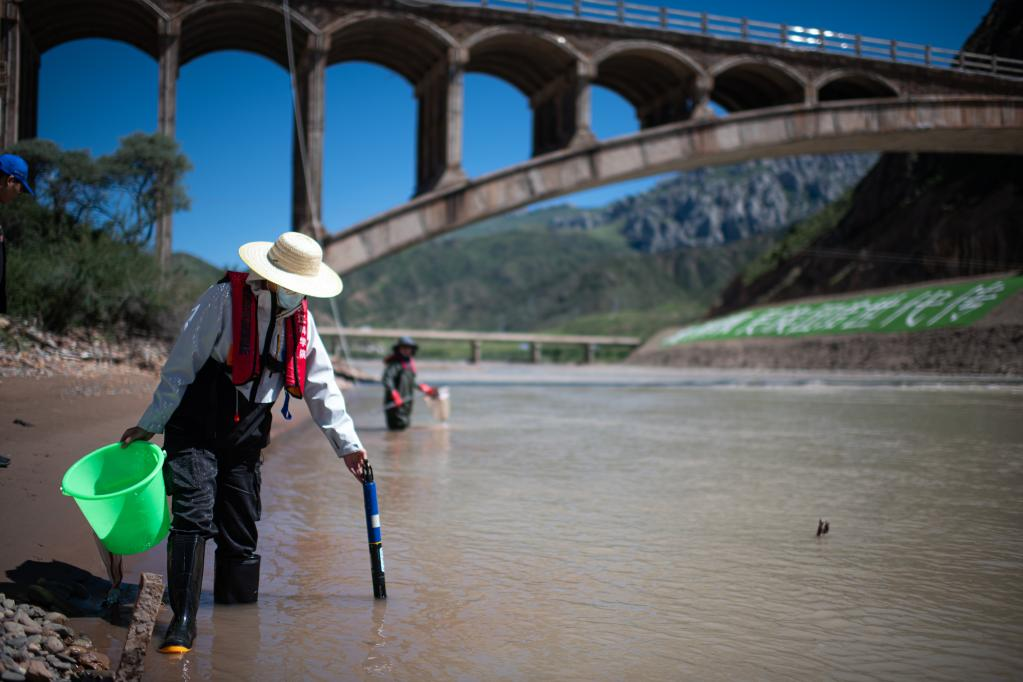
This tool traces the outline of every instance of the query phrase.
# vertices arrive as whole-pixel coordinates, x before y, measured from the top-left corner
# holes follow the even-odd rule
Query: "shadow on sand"
[[[99,617],[115,625],[126,625],[130,620],[131,612],[139,590],[138,584],[122,582],[117,590],[112,590],[112,583],[107,579],[98,577],[83,569],[61,561],[44,562],[29,560],[8,571],[6,575],[11,582],[0,582],[0,592],[17,601],[30,603],[50,611],[58,611],[70,617]]]

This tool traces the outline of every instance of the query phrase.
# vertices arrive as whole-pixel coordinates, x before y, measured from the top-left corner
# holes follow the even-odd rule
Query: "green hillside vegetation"
[[[17,317],[38,321],[46,329],[59,332],[74,327],[89,327],[117,334],[167,334],[176,326],[198,289],[191,275],[199,269],[195,262],[162,277],[155,258],[148,248],[161,205],[173,210],[189,206],[180,181],[189,164],[172,139],[157,135],[134,134],[122,139],[120,146],[114,153],[94,159],[86,152],[62,150],[51,141],[27,139],[9,150],[24,157],[29,164],[36,193],[35,199],[24,195],[0,209],[8,255],[7,264],[8,312]]]
[[[187,253],[179,252],[171,255],[171,270],[174,277],[183,282],[188,282],[197,287],[201,286],[205,288],[222,278],[225,272],[225,268],[219,268],[198,257]]]
[[[852,199],[852,190],[849,190],[834,202],[815,214],[793,225],[771,248],[767,249],[749,263],[741,272],[740,279],[745,284],[749,284],[765,273],[773,270],[792,257],[808,248],[821,236],[833,230],[849,209]]]
[[[700,319],[719,291],[747,262],[772,243],[773,237],[764,235],[721,246],[685,249],[669,253],[647,254],[631,249],[620,233],[618,221],[589,230],[550,229],[551,214],[563,215],[578,209],[560,207],[494,219],[441,240],[426,243],[345,276],[345,291],[338,300],[345,325],[362,326],[499,331],[533,331],[546,333],[648,336],[660,329]],[[315,302],[314,309],[319,319],[332,319],[328,305]],[[466,351],[459,346],[452,357],[464,357]],[[545,348],[545,355],[561,352]]]
[[[584,315],[643,310],[688,303],[688,296],[674,285],[671,273],[620,243],[584,232],[556,232],[528,227],[520,231],[502,231],[482,236],[430,242],[346,276],[346,294],[340,299],[348,324],[490,330],[529,330],[566,323]]]

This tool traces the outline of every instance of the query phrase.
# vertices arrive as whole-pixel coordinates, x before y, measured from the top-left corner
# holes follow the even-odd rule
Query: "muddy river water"
[[[452,418],[438,425],[420,403],[412,430],[394,435],[384,431],[377,386],[356,387],[346,395],[377,472],[389,599],[373,601],[360,487],[331,454],[317,428],[308,423],[276,441],[265,454],[260,550],[263,558],[260,602],[250,606],[213,607],[211,545],[196,648],[185,658],[149,655],[146,679],[648,680],[831,679],[991,679],[1023,676],[1023,388],[1016,386],[899,385],[888,380],[737,379],[706,374],[688,378],[623,368],[540,380],[543,368],[494,375],[422,374],[423,378],[452,385]],[[827,536],[814,536],[819,517],[831,522]]]

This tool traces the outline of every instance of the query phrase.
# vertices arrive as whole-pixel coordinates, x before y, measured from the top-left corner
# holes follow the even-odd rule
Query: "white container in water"
[[[428,395],[424,395],[425,400],[430,409],[435,420],[442,422],[446,422],[450,415],[450,392],[448,387],[439,387],[437,397],[433,397]]]

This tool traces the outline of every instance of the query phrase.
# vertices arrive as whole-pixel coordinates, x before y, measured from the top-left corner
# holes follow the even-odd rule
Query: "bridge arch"
[[[159,20],[167,17],[151,4],[138,0],[34,0],[20,5],[23,20],[30,26],[36,50],[41,54],[64,43],[84,38],[105,38],[129,44],[154,58],[159,58]]]
[[[589,95],[582,77],[592,75],[592,66],[588,58],[564,37],[547,31],[513,26],[500,26],[481,30],[464,41],[462,46],[467,58],[464,70],[485,73],[506,81],[526,95],[533,113],[532,152],[535,156],[576,144],[578,134],[589,136],[588,101],[581,101]]]
[[[825,73],[813,83],[813,88],[816,92],[818,101],[834,101],[848,99],[857,99],[895,97],[900,95],[898,88],[881,76],[858,70],[846,69]]]
[[[461,122],[448,116],[452,98],[460,102],[462,95],[461,73],[454,73],[454,62],[458,57],[457,43],[447,32],[428,20],[415,16],[403,16],[370,10],[345,16],[324,28],[328,43],[324,66],[354,61],[370,62],[402,76],[413,88],[417,104],[415,194],[428,191],[440,183],[456,180],[461,172],[460,146]]]
[[[697,98],[696,84],[707,80],[707,74],[699,64],[683,53],[671,47],[650,41],[621,41],[610,45],[592,56],[592,61],[595,72],[593,82],[615,91],[627,100],[635,108],[641,129],[688,119],[691,115]]]
[[[457,47],[456,41],[445,31],[428,20],[415,16],[401,16],[369,11],[348,15],[327,26],[323,32],[331,39],[326,63],[333,64],[349,61],[367,61],[383,66],[403,76],[415,87],[419,84],[432,68],[448,59],[452,49]]]
[[[778,60],[746,57],[737,57],[717,63],[711,70],[713,81],[712,99],[730,112],[803,103],[806,99],[806,81],[800,74]]]
[[[480,72],[495,76],[510,83],[532,99],[546,87],[569,72],[574,76],[579,68],[588,68],[589,60],[565,38],[548,32],[523,27],[499,26],[481,30],[462,42],[462,46],[467,52],[467,70]]]
[[[530,204],[598,186],[661,173],[736,162],[763,157],[844,152],[883,151],[913,151],[1023,154],[1023,98],[989,96],[937,97],[820,103],[812,107],[799,104],[743,113],[717,119],[682,122],[640,132],[587,147],[559,151],[474,179],[457,187],[425,195],[324,239],[325,261],[343,274],[380,258],[464,226]]]
[[[263,0],[212,0],[187,7],[172,18],[181,24],[179,60],[181,66],[204,55],[221,50],[240,50],[264,56],[288,70],[288,59],[283,20],[283,8],[280,4]],[[305,46],[310,35],[316,32],[315,25],[296,11],[289,9],[292,26],[294,44],[297,50]]]

